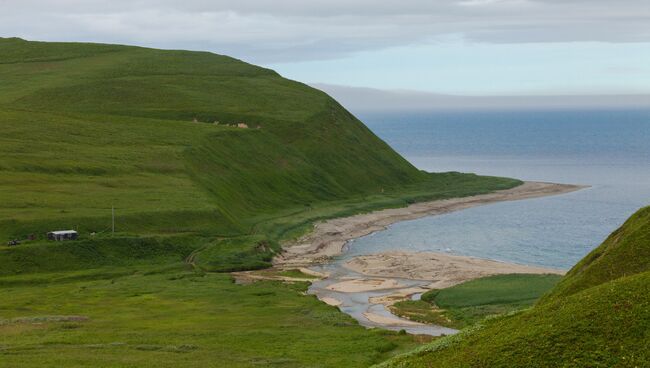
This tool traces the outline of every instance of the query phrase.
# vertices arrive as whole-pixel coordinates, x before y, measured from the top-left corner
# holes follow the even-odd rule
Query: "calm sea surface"
[[[524,264],[569,268],[603,240],[637,209],[650,203],[650,110],[631,111],[514,111],[357,114],[373,131],[419,168],[429,171],[455,171],[513,177],[530,180],[591,185],[589,189],[554,197],[493,204],[444,215],[425,218],[393,224],[388,230],[358,239],[351,243],[345,258],[388,250],[437,251],[508,261]]]

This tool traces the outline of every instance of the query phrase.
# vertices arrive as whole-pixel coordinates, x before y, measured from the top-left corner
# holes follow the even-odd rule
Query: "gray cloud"
[[[582,108],[589,109],[644,108],[650,107],[650,95],[645,94],[629,95],[596,95],[582,96],[578,95],[562,96],[457,96],[405,90],[385,90],[324,84],[312,84],[312,86],[326,92],[354,113],[378,111],[423,111],[471,109],[485,110],[494,109],[567,109]]]
[[[200,0],[173,1],[169,0],[69,0],[47,1],[23,0],[0,0],[0,35],[46,40],[71,40],[141,44],[155,47],[205,49],[263,63],[340,57],[355,52],[415,43],[430,42],[449,35],[460,36],[473,41],[493,43],[564,42],[582,41],[627,42],[650,41],[650,7],[645,0],[445,0],[414,0],[401,2],[382,0],[331,0],[327,1],[275,0],[216,1]]]

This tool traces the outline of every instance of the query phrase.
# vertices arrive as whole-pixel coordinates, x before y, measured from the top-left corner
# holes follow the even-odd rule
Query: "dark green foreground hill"
[[[385,363],[382,367],[637,367],[650,367],[650,207],[646,207],[635,214],[602,244],[583,259],[544,297],[531,309],[513,315],[496,318],[465,331],[458,335],[442,339]]]
[[[304,294],[307,283],[285,284],[270,281],[238,286],[227,271],[268,267],[281,242],[305,232],[315,220],[377,209],[402,206],[420,200],[463,196],[514,187],[521,181],[456,173],[430,174],[417,170],[326,94],[273,72],[229,57],[202,52],[168,51],[113,45],[29,42],[19,39],[0,39],[0,326],[0,367],[37,367],[367,367],[416,345],[418,338],[387,331],[368,331],[337,309]],[[79,241],[55,243],[43,239],[47,231],[72,228],[80,231]],[[116,234],[111,234],[111,207],[115,208]],[[11,238],[23,241],[18,247],[3,246]]]

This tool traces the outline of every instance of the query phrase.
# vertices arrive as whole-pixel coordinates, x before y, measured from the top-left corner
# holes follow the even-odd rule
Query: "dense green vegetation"
[[[531,306],[539,297],[551,289],[561,278],[557,275],[510,274],[490,276],[473,280],[449,288],[438,290],[432,290],[423,294],[420,301],[404,301],[396,303],[392,308],[395,313],[413,320],[428,323],[433,323],[455,328],[462,328],[473,324],[488,316],[507,313]]]
[[[532,308],[522,312],[490,319],[466,330],[458,335],[442,339],[384,363],[384,367],[606,367],[650,367],[650,241],[650,206],[639,211],[601,245],[582,260],[544,297]]]
[[[132,268],[111,268],[110,273],[103,271],[65,273],[67,279],[53,281],[23,276],[3,279],[0,308],[0,365],[4,367],[201,367],[212,366],[245,367],[257,366],[306,367],[338,366],[343,367],[366,367],[408,347],[415,347],[416,341],[412,337],[390,332],[364,330],[350,317],[310,296],[300,295],[307,285],[303,283],[290,285],[270,282],[257,283],[244,286],[233,284],[228,274],[199,274],[180,264],[163,269],[147,266]]]
[[[24,240],[17,248],[0,245],[0,360],[6,366],[208,366],[216,364],[236,366],[367,366],[415,344],[416,337],[367,330],[336,310],[302,294],[306,285],[265,282],[237,286],[225,272],[265,268],[280,248],[280,242],[307,232],[314,221],[383,208],[404,206],[416,201],[464,196],[513,187],[521,181],[456,173],[427,174],[414,168],[329,96],[304,84],[287,80],[270,70],[211,53],[160,50],[112,45],[30,42],[19,39],[0,39],[0,241]],[[80,231],[80,241],[55,244],[43,239],[47,231],[69,228]],[[111,208],[116,211],[116,234],[111,234]],[[288,270],[287,277],[300,275]],[[33,233],[35,240],[24,241]]]

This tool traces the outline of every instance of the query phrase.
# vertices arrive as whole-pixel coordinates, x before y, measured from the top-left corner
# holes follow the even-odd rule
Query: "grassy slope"
[[[446,289],[434,290],[424,293],[419,301],[404,301],[395,304],[392,309],[398,314],[417,321],[435,323],[455,328],[462,328],[478,322],[488,316],[512,312],[530,306],[553,287],[560,280],[559,275],[510,274],[490,276],[466,282]]]
[[[421,182],[425,175],[417,171],[323,93],[298,83],[286,80],[271,71],[213,54],[101,45],[36,43],[13,39],[0,41],[0,117],[9,130],[3,137],[3,188],[20,188],[28,200],[15,198],[16,191],[3,193],[3,235],[16,236],[42,227],[27,229],[7,223],[6,219],[59,218],[73,225],[99,218],[106,228],[107,210],[114,202],[122,215],[143,214],[147,226],[164,217],[181,218],[188,224],[178,230],[195,229],[194,223],[209,215],[214,233],[242,232],[249,216],[319,201],[340,199],[375,191],[385,187]],[[261,130],[247,130],[192,123],[195,119],[211,123],[217,120],[224,123],[247,122],[251,127],[262,126]],[[126,218],[121,229],[142,231],[138,219]],[[368,168],[366,175],[351,175],[360,167]],[[167,223],[148,231],[169,231]],[[177,216],[185,211],[192,215]]]
[[[415,169],[326,94],[302,84],[281,78],[275,72],[215,54],[109,45],[29,42],[17,39],[0,39],[0,194],[0,241],[36,234],[39,239],[11,248],[0,246],[0,351],[2,362],[11,366],[207,366],[217,361],[230,366],[367,366],[416,343],[414,337],[367,331],[336,310],[301,294],[304,287],[267,282],[246,286],[234,285],[228,275],[204,273],[267,267],[281,240],[305,232],[315,220],[402,205],[421,200],[462,196],[513,187],[520,181],[454,173],[428,174]],[[41,239],[46,231],[59,228],[80,229],[82,241],[54,245]],[[89,321],[67,322],[44,318],[53,315],[86,315]],[[109,235],[111,206],[116,207],[116,237]],[[241,130],[230,125],[244,121],[250,128]]]
[[[228,274],[197,274],[178,265],[161,269],[145,266],[65,274],[67,278],[43,284],[16,277],[2,284],[3,301],[0,306],[0,365],[7,367],[198,367],[214,366],[245,367],[257,366],[266,367],[366,367],[416,343],[412,337],[363,329],[350,317],[310,296],[302,296],[307,284],[288,285],[266,282],[243,286],[233,284]],[[87,317],[88,321],[12,321],[16,317],[42,318],[53,315]]]
[[[650,224],[647,207],[639,211],[599,247],[577,264],[553,290],[532,308],[520,313],[491,320],[458,336],[443,339],[408,354],[389,361],[383,366],[394,367],[544,367],[644,367],[650,365],[650,255]]]
[[[0,170],[0,240],[35,233],[39,235],[52,228],[77,227],[83,231],[106,231],[110,225],[110,207],[117,207],[118,232],[144,234],[195,233],[226,236],[256,232],[261,222],[342,202],[357,202],[358,211],[374,202],[393,202],[388,205],[404,205],[406,200],[465,195],[516,186],[519,181],[454,174],[426,174],[415,169],[326,94],[302,84],[282,78],[274,72],[223,56],[200,52],[168,51],[109,45],[26,42],[18,39],[0,39],[0,119],[4,128],[0,141]],[[252,129],[238,129],[226,125],[245,121]]]
[[[615,231],[597,248],[584,258],[569,271],[567,275],[552,292],[545,296],[542,302],[551,301],[618,278],[636,274],[650,270],[650,207],[646,207],[633,215],[625,224]]]

